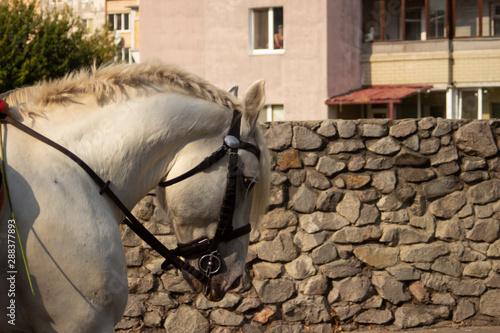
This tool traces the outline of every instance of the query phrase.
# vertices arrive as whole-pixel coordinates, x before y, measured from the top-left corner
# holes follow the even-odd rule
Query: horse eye
[[[249,191],[254,187],[254,185],[257,183],[258,179],[253,177],[244,177],[243,175],[243,183],[248,192]]]

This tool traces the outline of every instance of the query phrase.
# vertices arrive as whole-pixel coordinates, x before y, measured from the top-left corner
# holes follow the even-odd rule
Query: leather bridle
[[[247,234],[251,231],[250,222],[241,228],[233,229],[233,218],[236,205],[236,195],[238,171],[238,150],[243,149],[253,153],[258,159],[260,156],[259,148],[254,145],[240,140],[240,135],[241,113],[237,111],[233,111],[233,117],[229,131],[223,142],[223,145],[198,165],[192,169],[173,179],[159,183],[159,186],[166,187],[180,182],[208,168],[220,160],[226,155],[229,154],[227,181],[226,188],[220,212],[217,226],[215,234],[213,238],[203,237],[195,240],[189,243],[181,244],[173,251],[179,256],[189,259],[199,257],[198,264],[199,269],[204,275],[205,280],[219,273],[222,266],[222,260],[218,251],[218,247],[219,243],[232,240]],[[242,176],[245,184],[248,190],[255,184],[256,179],[248,179]],[[175,265],[168,257],[161,266],[164,270],[171,264]]]
[[[243,149],[253,153],[258,159],[260,154],[259,148],[250,143],[240,141],[241,112],[234,110],[231,124],[228,134],[224,139],[222,146],[191,170],[173,179],[160,182],[159,186],[166,187],[180,182],[208,168],[222,159],[225,155],[229,155],[227,182],[226,189],[214,238],[203,237],[186,244],[178,244],[177,248],[173,250],[167,248],[136,219],[109,187],[110,181],[104,181],[84,162],[77,156],[67,149],[21,123],[10,116],[6,109],[0,116],[1,121],[10,124],[29,135],[61,152],[78,164],[93,180],[98,186],[100,196],[105,192],[113,202],[125,215],[124,223],[128,225],[137,235],[156,251],[166,259],[161,268],[165,269],[171,265],[187,272],[206,286],[209,284],[211,277],[221,272],[222,262],[218,247],[221,242],[226,242],[247,234],[252,230],[249,224],[234,230],[232,222],[235,209],[238,172],[238,150]],[[188,259],[199,257],[198,270],[180,257]],[[252,187],[257,179],[246,179],[242,176],[248,190]]]

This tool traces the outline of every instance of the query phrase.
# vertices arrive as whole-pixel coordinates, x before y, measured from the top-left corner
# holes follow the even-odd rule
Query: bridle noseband
[[[234,110],[230,129],[221,147],[192,169],[173,179],[161,182],[159,186],[166,187],[182,181],[208,168],[229,154],[228,171],[228,180],[215,235],[211,240],[206,237],[198,239],[186,244],[179,244],[175,250],[169,250],[152,234],[140,223],[109,187],[110,181],[103,181],[88,165],[72,152],[14,119],[6,112],[0,113],[0,120],[13,126],[40,141],[56,149],[77,163],[93,180],[99,188],[99,194],[106,193],[113,202],[125,215],[124,223],[128,225],[140,238],[166,259],[162,265],[163,270],[171,265],[187,272],[201,282],[208,286],[211,277],[221,272],[222,260],[218,250],[218,245],[222,242],[226,242],[247,234],[252,230],[249,224],[234,230],[232,223],[235,209],[238,172],[238,150],[243,149],[253,153],[258,159],[260,154],[259,148],[250,143],[240,141],[241,112]],[[188,259],[199,257],[198,264],[198,270],[180,257]],[[249,189],[257,180],[244,181]]]

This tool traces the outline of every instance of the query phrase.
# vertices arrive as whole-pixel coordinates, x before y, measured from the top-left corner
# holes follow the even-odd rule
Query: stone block
[[[278,208],[269,212],[263,216],[261,222],[263,227],[270,229],[280,229],[285,228],[289,226],[293,226],[298,224],[298,219],[295,213],[292,212],[283,208]]]
[[[357,129],[357,126],[355,122],[351,120],[339,120],[336,125],[337,125],[338,132],[340,137],[343,138],[349,138],[353,137],[356,133]]]
[[[366,146],[368,150],[376,154],[381,155],[391,155],[400,151],[401,149],[401,144],[396,141],[393,137],[388,136],[381,139],[375,140],[371,140],[367,141]]]
[[[302,280],[309,277],[313,276],[317,271],[315,266],[310,256],[306,255],[302,255],[290,262],[284,265],[285,269],[289,276],[296,280]]]
[[[417,130],[417,125],[416,120],[412,119],[408,119],[410,120],[404,120],[400,121],[396,124],[391,127],[389,133],[392,136],[397,138],[401,138],[406,137],[416,132]]]
[[[500,289],[496,289],[494,290],[490,290],[485,293],[481,296],[479,306],[479,313],[494,317],[498,316],[500,313]]]
[[[403,263],[402,263],[395,266],[389,267],[385,269],[395,278],[399,281],[412,281],[420,279],[420,273],[413,267],[407,264]]]
[[[334,125],[333,125],[331,121],[327,120],[323,121],[322,121],[320,126],[317,130],[317,133],[323,136],[324,137],[331,138],[337,135],[337,131]]]
[[[443,146],[445,147],[441,147],[437,154],[430,157],[430,161],[432,166],[436,166],[458,160],[458,152],[456,147],[454,146]]]
[[[407,262],[433,262],[437,258],[450,252],[447,246],[443,243],[434,242],[436,243],[424,244],[419,244],[404,246],[400,246],[400,257],[402,261]]]
[[[386,193],[391,193],[395,189],[397,182],[397,177],[395,171],[390,170],[392,171],[384,171],[377,173],[373,176],[372,186],[373,186],[383,193],[388,194]]]
[[[429,205],[429,209],[432,214],[438,218],[449,219],[453,217],[466,203],[466,198],[464,194],[460,192],[456,192],[448,195],[433,202]]]
[[[328,144],[327,149],[327,154],[331,155],[335,155],[341,153],[351,153],[359,151],[363,149],[365,149],[365,145],[362,140],[356,139],[352,139],[350,140],[337,140]]]
[[[323,274],[331,279],[339,279],[347,277],[351,277],[356,275],[361,272],[361,268],[359,262],[355,260],[349,259],[348,260],[340,259],[324,265],[320,266],[320,270],[324,273]]]
[[[474,226],[471,230],[467,232],[467,239],[474,241],[481,241],[489,243],[493,243],[495,241],[499,238],[500,228],[500,221],[496,219],[485,219],[481,220],[477,220],[474,225]]]
[[[410,294],[404,289],[404,285],[386,273],[378,273],[372,275],[371,281],[380,296],[393,304],[397,305],[402,302],[409,301],[411,298]]]
[[[180,305],[178,309],[169,312],[167,317],[165,321],[164,327],[167,332],[175,332],[198,333],[208,333],[210,329],[209,321],[197,310],[187,305]]]
[[[490,128],[489,124],[483,121],[473,121],[459,128],[454,135],[454,139],[458,147],[467,154],[472,155],[477,155],[483,157],[487,157],[494,156],[498,151],[497,145]]]
[[[439,319],[445,319],[449,316],[449,312],[448,308],[444,306],[422,305],[417,305],[405,304],[405,305],[397,309],[395,313],[395,318],[394,325],[399,328],[404,329],[416,327],[421,326],[426,326],[430,325],[434,323]]]
[[[463,271],[463,275],[466,276],[478,278],[484,278],[488,276],[491,270],[492,266],[490,262],[486,261],[479,261],[477,262],[473,262],[466,264]]]
[[[302,213],[312,213],[314,210],[316,204],[316,200],[318,195],[313,190],[309,189],[306,185],[301,185],[293,196],[290,201],[290,205],[292,206],[295,211]]]
[[[237,314],[225,309],[215,309],[210,313],[210,317],[211,321],[218,325],[225,326],[239,326],[244,322],[245,318],[245,317],[239,314]]]
[[[344,197],[339,203],[336,208],[337,212],[353,224],[358,218],[360,213],[361,203],[358,197],[352,192],[347,192]]]
[[[346,302],[360,302],[364,300],[369,296],[371,287],[371,283],[369,279],[364,276],[355,276],[346,278],[340,281],[333,281],[333,288],[339,289],[340,300]]]
[[[302,126],[295,126],[293,129],[292,147],[299,150],[315,150],[321,147],[323,142],[320,136],[315,133],[307,128]]]
[[[252,284],[263,303],[278,303],[283,302],[289,299],[295,292],[295,288],[294,284],[291,280],[282,278],[281,279],[267,280],[253,280]]]
[[[436,259],[436,261],[432,264],[431,269],[434,271],[440,272],[440,273],[456,277],[460,277],[462,273],[462,265],[460,261],[458,259],[450,257],[443,257]]]
[[[299,247],[302,252],[307,252],[311,250],[324,243],[325,239],[329,236],[324,232],[320,232],[312,234],[300,231],[295,234],[294,239],[294,243]]]
[[[284,171],[291,169],[297,169],[302,167],[302,162],[299,155],[298,151],[286,151],[284,152],[279,154],[277,162],[279,167],[279,170]]]
[[[343,162],[327,156],[325,156],[320,158],[316,167],[316,170],[329,177],[345,169],[347,164]]]
[[[342,229],[344,227],[350,225],[349,221],[338,213],[334,213],[314,212],[315,213],[300,215],[299,218],[299,225],[305,232],[310,233],[315,233],[328,230],[331,231]]]
[[[305,325],[316,324],[323,322],[328,322],[330,319],[330,313],[328,304],[326,298],[322,296],[311,296],[299,295],[298,297],[288,301],[283,304],[283,312],[284,318],[288,321],[302,321]]]
[[[449,177],[444,177],[433,180],[428,182],[423,185],[423,192],[424,196],[428,199],[435,199],[446,195],[451,193],[462,189],[462,185],[457,177],[453,176],[447,176]]]
[[[334,233],[331,239],[334,243],[347,244],[357,244],[372,240],[377,240],[381,237],[382,233],[379,227],[370,225],[363,227],[346,227]]]
[[[292,136],[292,128],[290,123],[285,123],[274,126],[272,126],[269,130],[265,131],[264,137],[265,137],[268,148],[274,150],[281,151],[286,149],[291,146]]]
[[[333,243],[328,242],[316,248],[312,251],[311,256],[312,259],[314,264],[319,265],[328,263],[338,258],[338,255],[337,250]]]
[[[377,138],[381,137],[386,136],[388,132],[387,128],[383,125],[377,124],[364,124],[361,126],[362,132],[362,136],[364,137],[373,138]]]
[[[397,248],[386,247],[386,246],[375,244],[367,244],[355,248],[353,252],[356,257],[361,261],[368,265],[377,269],[382,269],[388,267],[394,266],[398,262],[399,256],[398,257],[399,252]]]
[[[358,315],[354,320],[356,323],[368,325],[380,325],[387,324],[393,320],[394,316],[390,310],[382,310],[370,309]]]
[[[294,245],[291,233],[287,232],[281,232],[274,240],[270,241],[266,241],[260,242],[251,246],[252,251],[256,254],[259,259],[264,260],[270,262],[288,262],[294,260],[298,255],[298,251],[295,245]]]

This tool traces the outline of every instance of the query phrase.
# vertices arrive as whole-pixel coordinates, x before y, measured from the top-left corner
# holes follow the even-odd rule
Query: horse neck
[[[181,95],[179,96],[156,96],[114,105],[109,105],[100,110],[72,111],[64,115],[62,112],[46,121],[40,121],[39,129],[77,155],[93,169],[104,181],[110,180],[111,188],[124,203],[130,209],[162,180],[175,161],[180,150],[191,142],[208,137],[208,147],[212,146],[214,137],[222,136],[223,130],[229,126],[229,115],[226,109],[208,102]],[[209,155],[212,151],[207,150],[199,155]],[[55,122],[62,125],[54,128]]]

